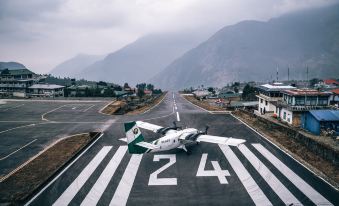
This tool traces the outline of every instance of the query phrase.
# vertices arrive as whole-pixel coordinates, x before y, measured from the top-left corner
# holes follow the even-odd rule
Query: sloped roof
[[[318,121],[339,121],[339,110],[312,110],[310,111],[309,111],[311,115],[315,117]]]
[[[32,86],[28,88],[33,89],[57,89],[64,88],[64,86],[52,84],[34,84],[36,85],[32,85]]]
[[[294,96],[329,96],[332,94],[328,92],[322,92],[317,90],[309,89],[294,89],[292,90],[285,90],[281,92],[283,93]]]
[[[297,88],[290,85],[285,85],[280,83],[276,83],[274,84],[266,84],[258,86],[256,87],[259,89],[266,91],[281,91],[289,89],[295,89]]]
[[[329,91],[336,94],[339,94],[339,88],[335,89]]]
[[[337,80],[333,79],[327,79],[323,81],[325,82],[323,83],[328,84],[334,84],[339,85],[339,82]]]
[[[9,72],[3,75],[21,75],[34,74],[33,72],[27,69],[18,69],[14,70],[7,70]],[[1,71],[4,72],[5,70]]]

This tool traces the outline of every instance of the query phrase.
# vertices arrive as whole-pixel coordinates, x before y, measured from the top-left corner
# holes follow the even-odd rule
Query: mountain
[[[232,81],[247,81],[251,80],[264,81],[275,79],[277,66],[279,70],[279,79],[287,79],[287,68],[290,67],[290,79],[307,79],[306,68],[308,66],[309,74],[309,78],[317,77],[319,78],[334,77],[339,78],[339,4],[330,7],[313,9],[288,14],[265,22],[255,21],[244,21],[234,25],[225,27],[216,33],[207,40],[174,61],[161,72],[149,81],[163,88],[176,89],[200,85],[223,86]]]
[[[78,77],[82,70],[88,66],[99,60],[100,60],[104,57],[103,56],[93,55],[82,54],[78,54],[78,55],[58,65],[50,72],[53,76],[59,77]]]
[[[133,86],[137,83],[145,82],[146,81],[153,76],[158,73],[174,60],[179,57],[187,51],[200,43],[203,38],[199,33],[199,35],[190,33],[173,33],[169,34],[153,34],[143,37],[115,52],[109,54],[102,60],[96,62],[83,70],[79,76],[89,80],[96,80],[107,81],[122,84],[126,82]]]
[[[0,62],[0,70],[6,69],[6,68],[10,70],[23,69],[27,69],[23,64],[15,62]]]

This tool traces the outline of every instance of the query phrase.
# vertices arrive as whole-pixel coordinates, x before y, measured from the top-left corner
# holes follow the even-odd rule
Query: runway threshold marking
[[[0,158],[0,162],[1,161],[6,159],[17,152],[31,144],[37,140],[38,139],[36,139],[32,140],[32,141],[28,143],[16,150],[4,157]]]
[[[282,162],[265,148],[265,147],[260,144],[252,144],[255,149],[256,149],[268,160],[285,176],[301,191],[315,204],[318,205],[333,205],[329,201],[320,194],[301,178],[296,174]]]
[[[219,146],[221,150],[233,169],[241,182],[250,196],[253,201],[256,205],[273,205],[266,196],[243,165],[241,162],[234,153],[229,146],[219,144]]]
[[[238,146],[239,149],[261,176],[284,203],[286,205],[301,205],[301,204],[293,194],[281,183],[278,179],[261,161],[243,144],[242,144]]]
[[[91,161],[82,171],[79,175],[72,183],[63,193],[56,201],[53,205],[57,206],[64,205],[68,205],[74,197],[82,187],[91,175],[99,165],[106,156],[108,153],[112,148],[112,146],[104,146],[99,152]]]
[[[115,172],[122,160],[127,150],[127,146],[120,146],[100,176],[90,191],[86,196],[81,205],[85,206],[86,205],[96,205],[104,192]]]
[[[110,206],[117,205],[126,205],[127,201],[133,185],[139,166],[143,156],[142,154],[133,154],[121,179],[113,197],[110,203]]]

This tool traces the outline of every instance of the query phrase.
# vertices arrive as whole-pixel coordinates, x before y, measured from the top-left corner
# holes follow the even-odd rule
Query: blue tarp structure
[[[322,129],[323,130],[328,130],[326,129],[335,130],[338,136],[339,132],[339,110],[311,110],[311,111],[304,113],[301,118],[301,122],[302,122],[301,126],[305,129],[316,135],[320,135]]]

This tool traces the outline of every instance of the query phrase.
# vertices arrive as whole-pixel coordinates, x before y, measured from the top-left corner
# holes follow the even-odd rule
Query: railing
[[[290,111],[305,111],[314,110],[324,109],[328,109],[332,108],[328,105],[290,105],[284,102],[280,101],[278,101],[277,104],[278,108],[279,106],[285,108],[286,108]]]

